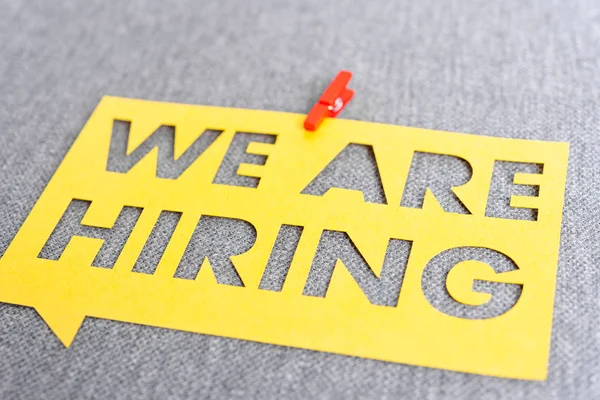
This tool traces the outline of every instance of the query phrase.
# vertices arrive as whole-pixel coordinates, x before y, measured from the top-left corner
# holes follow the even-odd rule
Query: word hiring
[[[369,301],[374,305],[396,307],[412,247],[412,241],[391,238],[388,243],[384,260],[379,277],[375,274],[348,233],[341,231],[323,230],[304,286],[303,295],[325,297],[338,260],[340,260]],[[436,255],[427,263],[423,275],[423,292],[432,305],[446,314],[464,318],[478,319],[498,316],[512,308],[520,297],[522,285],[479,280],[474,280],[473,289],[493,295],[486,303],[478,306],[464,304],[452,298],[446,290],[446,280],[452,268],[464,261],[473,260],[487,263],[497,274],[519,269],[514,261],[504,254],[488,248],[478,247],[458,247],[446,250]],[[245,287],[243,280],[231,258],[246,252],[254,246],[257,237],[255,227],[249,222],[242,219],[202,215],[199,219],[172,278],[195,280],[204,261],[208,260],[218,284]],[[74,236],[103,240],[92,263],[92,267],[113,268],[143,210],[137,207],[124,206],[111,229],[81,224],[91,202],[73,199],[43,247],[38,257],[58,261]],[[282,291],[293,258],[303,233],[303,227],[283,224],[280,228],[265,266],[258,290]],[[172,237],[183,213],[168,211],[162,211],[132,269],[133,273],[154,274],[169,242],[173,240],[186,240],[179,236]]]
[[[114,120],[109,154],[106,170],[111,172],[126,173],[154,149],[158,149],[158,159],[155,177],[165,179],[176,179],[208,149],[224,131],[207,129],[190,145],[180,157],[174,159],[175,126],[162,125],[127,155],[127,145],[130,133],[130,122]],[[445,212],[471,214],[468,208],[452,188],[466,184],[470,180],[472,173],[469,163],[460,157],[449,155],[416,151],[414,154],[400,204],[401,207],[422,208],[426,192],[430,191],[438,201]],[[372,145],[350,143],[304,188],[300,194],[321,196],[332,188],[362,191],[365,202],[387,204]],[[539,184],[514,184],[515,173],[539,175],[542,169],[542,164],[495,160],[490,187],[497,189],[489,191],[485,216],[499,218],[537,220],[537,209],[524,207],[512,208],[505,199],[514,194],[538,196]],[[260,178],[240,175],[236,172],[241,164],[265,165],[268,155],[250,153],[247,149],[251,141],[273,146],[278,136],[274,134],[236,132],[213,180],[213,184],[219,184],[255,188],[259,186]],[[327,178],[330,169],[336,169],[335,179]],[[448,173],[463,170],[464,174]],[[361,171],[360,175],[356,176],[356,171]]]

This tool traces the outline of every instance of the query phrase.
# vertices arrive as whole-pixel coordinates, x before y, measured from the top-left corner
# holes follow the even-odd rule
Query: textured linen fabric
[[[155,100],[306,113],[338,69],[349,69],[356,75],[351,84],[357,95],[342,114],[345,118],[501,137],[567,141],[571,142],[548,378],[545,382],[531,382],[479,376],[87,318],[70,349],[64,348],[33,309],[0,303],[0,399],[71,398],[285,398],[530,399],[600,399],[600,226],[600,18],[600,3],[586,0],[434,1],[241,1],[22,1],[0,0],[0,254],[3,254],[102,95],[115,95]]]

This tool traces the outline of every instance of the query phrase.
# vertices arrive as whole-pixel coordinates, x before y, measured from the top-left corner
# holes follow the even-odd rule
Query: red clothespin
[[[324,92],[317,103],[312,108],[304,122],[305,129],[311,131],[315,131],[325,117],[335,118],[352,98],[355,92],[347,88],[348,83],[352,77],[352,73],[348,71],[340,71]]]

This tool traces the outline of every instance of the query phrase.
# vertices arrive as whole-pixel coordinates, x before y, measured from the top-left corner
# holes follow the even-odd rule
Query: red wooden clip
[[[352,77],[352,73],[348,71],[340,71],[324,92],[317,103],[312,108],[304,122],[305,129],[311,131],[315,131],[321,123],[323,119],[327,117],[334,118],[339,114],[354,95],[354,91],[347,88],[348,83]]]

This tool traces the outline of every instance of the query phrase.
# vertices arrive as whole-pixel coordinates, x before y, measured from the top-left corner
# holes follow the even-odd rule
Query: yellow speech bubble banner
[[[316,133],[302,129],[303,116],[296,114],[199,106],[107,97],[102,99],[0,261],[0,301],[34,307],[66,347],[71,344],[85,316],[94,317],[402,363],[520,379],[546,378],[568,151],[568,144],[485,137],[345,120],[326,120]]]

